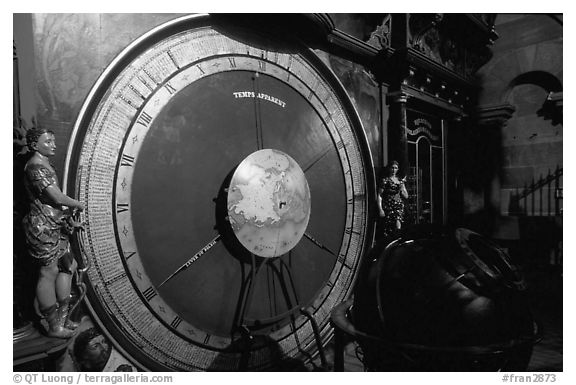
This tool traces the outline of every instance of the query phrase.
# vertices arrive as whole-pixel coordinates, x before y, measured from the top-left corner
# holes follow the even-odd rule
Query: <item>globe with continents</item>
[[[287,253],[296,246],[304,234],[308,224],[311,206],[309,188],[304,173],[298,164],[288,155],[280,151],[272,149],[263,149],[253,153],[243,160],[234,172],[228,191],[227,204],[229,221],[235,235],[241,244],[249,251],[258,256],[268,258],[277,257]]]

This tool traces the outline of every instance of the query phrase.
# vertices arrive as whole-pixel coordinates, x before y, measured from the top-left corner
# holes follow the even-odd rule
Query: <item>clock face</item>
[[[370,156],[359,120],[336,79],[308,49],[283,49],[281,42],[262,44],[238,38],[211,25],[210,18],[190,16],[157,28],[128,47],[106,70],[87,99],[76,124],[68,156],[66,184],[85,205],[85,231],[78,235],[77,250],[92,265],[88,271],[88,303],[95,317],[118,348],[142,368],[152,370],[262,370],[311,356],[331,338],[330,310],[350,295],[361,258],[373,239],[368,209],[374,188]]]

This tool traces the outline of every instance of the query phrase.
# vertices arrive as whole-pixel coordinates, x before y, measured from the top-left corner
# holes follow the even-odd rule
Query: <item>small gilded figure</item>
[[[397,175],[399,169],[399,165],[397,161],[392,161],[386,168],[386,176],[381,181],[378,190],[377,202],[380,216],[384,219],[384,235],[387,236],[393,234],[401,229],[404,218],[404,200],[408,198],[408,194],[405,185],[405,178],[399,179]]]
[[[71,338],[78,324],[68,318],[71,295],[72,278],[76,270],[77,264],[70,250],[69,236],[81,225],[73,219],[73,212],[85,210],[81,202],[67,196],[61,191],[56,173],[49,159],[55,155],[56,145],[54,133],[44,128],[31,128],[26,135],[27,145],[32,154],[24,168],[24,184],[30,203],[29,211],[23,219],[23,224],[28,252],[38,264],[39,272],[35,292],[38,309],[48,324],[47,336],[61,338]]]

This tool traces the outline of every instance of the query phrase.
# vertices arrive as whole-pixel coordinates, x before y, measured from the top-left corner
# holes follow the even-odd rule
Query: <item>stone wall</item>
[[[549,96],[560,95],[563,89],[563,33],[562,18],[548,15],[519,15],[503,14],[496,18],[496,30],[500,37],[493,45],[493,59],[479,71],[482,87],[479,103],[480,106],[511,104],[515,110],[512,116],[500,130],[502,163],[498,175],[500,188],[499,205],[496,209],[503,215],[516,215],[520,214],[542,216],[554,215],[555,209],[554,203],[555,184],[549,189],[549,183],[541,183],[540,189],[537,185],[563,166],[563,130],[561,116],[561,103],[550,108],[559,108],[560,120],[546,113],[546,101]]]
[[[55,132],[58,148],[57,155],[53,161],[60,175],[64,168],[66,150],[75,120],[88,93],[102,72],[120,51],[138,37],[154,27],[177,16],[173,14],[32,14],[34,64],[34,73],[20,75],[34,77],[35,109],[35,117],[39,125],[49,128]]]
[[[478,107],[495,106],[513,110],[511,117],[495,127],[500,143],[495,150],[500,161],[492,182],[492,205],[489,209],[494,215],[490,220],[494,227],[493,236],[509,243],[512,256],[522,265],[562,265],[563,221],[562,211],[563,163],[563,126],[562,122],[563,74],[563,16],[538,14],[524,15],[502,14],[496,18],[496,30],[500,37],[493,46],[494,57],[479,72],[482,89]]]

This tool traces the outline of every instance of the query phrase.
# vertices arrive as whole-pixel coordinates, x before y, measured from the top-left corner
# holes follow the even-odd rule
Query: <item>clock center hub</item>
[[[279,150],[269,149],[264,149],[252,153],[242,161],[235,171],[230,183],[227,199],[227,206],[229,221],[235,235],[239,242],[250,252],[258,256],[268,258],[276,257],[286,254],[296,246],[306,231],[310,215],[311,207],[310,190],[304,173],[300,166],[288,155]]]

